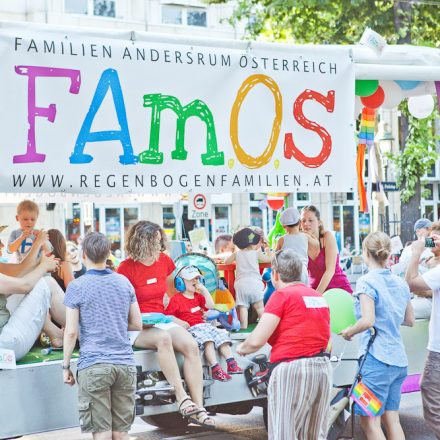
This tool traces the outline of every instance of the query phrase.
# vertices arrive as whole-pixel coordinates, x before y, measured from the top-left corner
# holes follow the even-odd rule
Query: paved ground
[[[216,417],[219,428],[216,432],[205,431],[196,427],[184,429],[158,429],[146,424],[138,418],[131,433],[131,440],[138,440],[149,439],[153,440],[164,439],[172,440],[189,439],[232,440],[243,440],[247,439],[258,440],[267,439],[267,434],[264,427],[261,408],[255,408],[250,414],[237,416],[225,415],[220,415]],[[435,436],[431,432],[424,421],[422,415],[421,401],[419,392],[402,396],[401,419],[407,440],[435,440]],[[78,428],[22,437],[22,440],[83,440],[90,439],[91,435],[82,435]],[[357,423],[354,439],[364,440]],[[345,435],[351,434],[348,426]]]

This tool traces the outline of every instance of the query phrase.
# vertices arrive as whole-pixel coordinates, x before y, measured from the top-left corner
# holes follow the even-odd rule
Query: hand
[[[58,269],[59,265],[59,260],[57,259],[53,256],[48,256],[43,253],[40,261],[40,265],[44,268],[46,272],[53,272]]]
[[[345,340],[350,341],[352,340],[353,335],[350,334],[350,332],[351,326],[350,326],[340,332],[339,335],[343,337]]]
[[[64,383],[70,386],[73,386],[75,383],[75,379],[72,372],[70,368],[66,370],[63,370],[63,379]]]
[[[39,246],[43,245],[49,239],[48,234],[45,230],[39,230],[41,231],[36,231],[36,236],[35,243]]]
[[[197,283],[195,286],[196,291],[203,294],[207,292],[209,293],[206,288],[202,283]]]
[[[425,238],[421,238],[413,242],[411,246],[411,251],[412,249],[413,254],[422,254],[425,249]]]
[[[434,242],[436,247],[440,248],[440,235],[438,234],[433,233],[429,236],[431,236],[432,239],[433,237]]]
[[[27,229],[23,230],[20,237],[22,241],[23,241],[29,237],[33,233],[32,229]]]

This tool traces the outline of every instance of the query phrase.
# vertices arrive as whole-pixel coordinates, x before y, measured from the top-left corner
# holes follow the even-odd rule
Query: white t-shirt
[[[435,352],[440,352],[440,266],[436,266],[427,272],[422,275],[422,277],[426,284],[433,290],[432,305],[432,309],[429,327],[429,335],[428,350]]]

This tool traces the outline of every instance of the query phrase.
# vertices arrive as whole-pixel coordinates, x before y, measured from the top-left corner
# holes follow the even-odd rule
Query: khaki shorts
[[[134,420],[135,414],[136,367],[132,366],[100,363],[78,371],[78,406],[81,431],[94,433],[110,431],[125,432],[129,431]]]

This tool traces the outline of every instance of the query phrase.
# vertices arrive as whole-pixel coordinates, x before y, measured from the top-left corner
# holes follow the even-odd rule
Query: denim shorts
[[[381,415],[386,411],[398,411],[400,406],[401,394],[401,387],[407,375],[407,367],[400,367],[386,364],[378,360],[368,353],[366,359],[361,371],[362,377],[362,381],[374,394],[383,405],[377,415]],[[356,403],[355,406],[355,414],[365,416],[369,416]]]

